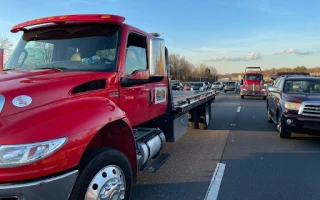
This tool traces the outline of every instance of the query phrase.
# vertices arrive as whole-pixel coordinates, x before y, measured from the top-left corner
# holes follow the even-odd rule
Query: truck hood
[[[292,102],[301,103],[304,101],[320,101],[320,93],[319,95],[313,94],[284,94],[284,100],[288,102]]]
[[[116,77],[116,72],[62,72],[54,70],[33,70],[31,71],[6,71],[0,73],[0,94],[5,97],[5,102],[2,111],[1,110],[2,105],[0,105],[0,118],[37,107],[66,99],[73,96],[72,91],[75,87],[93,80],[103,79],[106,80],[106,88],[108,83],[112,77]],[[17,105],[17,101],[19,103],[23,100],[25,104],[20,104],[21,106]],[[24,95],[24,99],[18,98],[17,97]],[[24,101],[26,96],[28,101]]]

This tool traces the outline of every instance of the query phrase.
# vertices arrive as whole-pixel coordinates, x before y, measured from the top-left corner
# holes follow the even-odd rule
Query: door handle
[[[153,103],[153,98],[151,97],[153,97],[152,93],[152,89],[149,89],[149,105],[151,106]]]

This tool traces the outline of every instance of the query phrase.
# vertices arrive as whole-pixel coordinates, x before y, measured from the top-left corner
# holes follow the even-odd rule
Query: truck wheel
[[[244,99],[244,95],[241,95],[241,99]]]
[[[224,90],[224,93],[226,93],[226,90]]]
[[[210,121],[210,112],[208,103],[206,103],[202,112],[201,113],[199,121],[199,129],[206,130],[204,129],[208,129]]]
[[[69,200],[98,200],[103,199],[107,200],[116,199],[129,199],[131,194],[133,181],[132,172],[128,159],[120,152],[116,150],[104,148],[100,148],[98,149],[94,149],[93,152],[88,155],[86,161],[82,162],[79,166],[80,173],[78,178],[76,182]]]
[[[264,95],[263,100],[266,100],[266,96],[265,97]]]
[[[287,131],[286,125],[285,125],[281,112],[278,116],[278,123],[277,127],[278,131],[278,134],[280,138],[290,138],[291,134],[291,132]]]
[[[198,115],[199,111],[198,113],[198,108],[194,108],[193,110],[189,111],[188,117],[189,119],[188,118],[188,123],[189,129],[197,129],[198,127],[198,123],[199,119]]]

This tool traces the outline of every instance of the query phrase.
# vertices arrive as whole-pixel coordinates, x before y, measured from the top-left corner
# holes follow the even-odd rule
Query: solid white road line
[[[238,114],[241,110],[241,106],[238,106],[237,110]]]
[[[212,179],[210,184],[206,195],[205,200],[217,200],[219,191],[223,176],[225,169],[226,164],[220,163],[218,163],[213,175]]]

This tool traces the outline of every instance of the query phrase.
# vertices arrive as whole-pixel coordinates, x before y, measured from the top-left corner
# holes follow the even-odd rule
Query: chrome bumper
[[[267,92],[253,91],[245,91],[241,90],[240,93],[240,95],[249,96],[267,96]]]
[[[55,177],[36,181],[27,183],[7,184],[0,184],[0,200],[4,198],[12,198],[14,197],[20,200],[68,200],[72,190],[78,175],[78,170],[74,170],[74,171]]]

